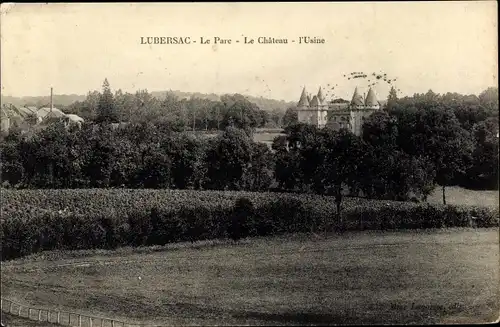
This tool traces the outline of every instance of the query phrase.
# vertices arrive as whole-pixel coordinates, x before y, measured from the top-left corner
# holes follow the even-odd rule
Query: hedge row
[[[137,210],[148,211],[154,208],[158,208],[163,211],[179,210],[183,207],[197,207],[216,208],[220,207],[231,209],[238,198],[244,197],[250,199],[257,208],[275,201],[290,201],[297,200],[306,205],[331,214],[335,213],[335,206],[331,197],[311,194],[300,194],[269,192],[205,191],[194,190],[148,189],[87,189],[11,190],[1,189],[2,201],[2,219],[11,219],[15,217],[22,219],[30,219],[30,217],[36,217],[43,213],[55,211],[62,211],[73,214],[98,215],[105,212],[109,214],[126,215]],[[346,198],[343,203],[344,210],[351,210],[358,207],[382,207],[388,205],[407,208],[414,206],[413,203],[406,202],[382,201],[359,198]]]
[[[183,207],[197,207],[216,208],[220,207],[231,209],[238,198],[243,197],[250,199],[257,207],[274,200],[280,200],[299,199],[303,202],[315,206],[322,207],[327,211],[334,210],[330,198],[314,195],[301,195],[282,193],[219,191],[178,190],[164,189],[159,190],[147,189],[52,189],[50,190],[2,190],[2,217],[27,217],[36,216],[43,212],[60,211],[76,214],[98,214],[105,212],[112,214],[125,215],[135,211],[148,211],[156,207],[164,211],[179,210]]]
[[[458,227],[473,227],[477,228],[494,227],[499,227],[499,212],[498,208],[491,208],[471,206],[437,205],[424,204],[411,207],[401,207],[390,205],[383,207],[376,207],[356,208],[345,213],[344,217],[348,230],[377,230],[400,229],[418,229],[435,228]]]
[[[145,200],[142,207],[113,207],[113,203],[108,203],[106,210],[97,211],[97,206],[89,206],[86,211],[82,205],[74,211],[60,211],[48,204],[46,208],[37,210],[33,207],[29,209],[30,215],[23,215],[24,210],[14,211],[12,203],[2,220],[0,235],[2,242],[2,260],[7,260],[46,250],[61,250],[111,248],[123,246],[162,245],[173,242],[206,240],[233,237],[261,236],[300,232],[318,232],[336,227],[336,223],[333,204],[326,205],[333,200],[325,197],[298,197],[282,195],[272,198],[268,193],[266,202],[260,195],[246,193],[247,206],[228,205],[229,200],[219,201],[224,197],[222,192],[215,193],[210,202],[210,192],[202,192],[207,201],[202,201],[193,196],[191,202],[169,203],[161,203],[150,197],[152,204]],[[369,201],[349,199],[342,215],[346,230],[385,229],[399,229],[455,227],[488,227],[499,226],[499,217],[498,208],[493,209],[474,207],[462,207],[380,201],[378,206]],[[84,205],[90,204],[82,200]]]
[[[78,214],[54,211],[47,211],[26,219],[15,218],[11,219],[3,219],[1,231],[2,247],[2,260],[7,260],[46,250],[64,249],[68,250],[106,248],[114,248],[120,246],[162,245],[174,242],[227,238],[234,227],[234,218],[238,213],[235,209],[222,206],[190,206],[186,205],[179,208],[154,207],[149,210],[133,210],[124,215],[118,211],[109,211],[101,213]],[[284,200],[275,200],[247,212],[241,222],[240,237],[273,235],[296,232],[315,231],[322,225],[321,220],[327,218],[325,213],[315,213],[313,208],[295,199]]]

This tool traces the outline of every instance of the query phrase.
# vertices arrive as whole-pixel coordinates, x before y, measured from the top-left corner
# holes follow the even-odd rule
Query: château
[[[323,95],[322,90],[320,86],[318,93],[311,98],[304,87],[296,108],[298,115],[298,122],[312,124],[320,128],[326,127],[338,130],[342,128],[346,128],[356,135],[361,135],[362,125],[365,119],[375,112],[381,110],[381,105],[376,96],[375,92],[370,88],[365,99],[359,92],[356,86],[351,102],[349,103],[338,103],[328,102]]]

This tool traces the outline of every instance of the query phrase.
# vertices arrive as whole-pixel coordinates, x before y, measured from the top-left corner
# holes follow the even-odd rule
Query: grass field
[[[285,135],[285,134],[277,132],[262,132],[258,133],[254,133],[253,137],[254,142],[259,142],[264,143],[270,147],[272,145],[274,138],[278,136]]]
[[[491,322],[498,318],[499,266],[498,229],[446,229],[442,230],[384,232],[352,232],[324,239],[316,236],[304,235],[246,240],[238,244],[215,244],[194,248],[189,245],[154,249],[121,249],[117,251],[71,252],[61,255],[53,253],[2,263],[2,295],[20,302],[36,304],[48,308],[60,308],[90,314],[151,323],[177,325],[228,325],[243,324],[260,325],[321,324],[418,323],[422,324],[441,323]]]
[[[283,134],[282,130],[278,129],[273,130],[271,129],[257,129],[257,130],[253,135],[253,141],[256,142],[264,143],[270,147],[275,137],[282,135],[286,135],[284,134]],[[214,137],[218,135],[216,132],[211,132],[205,133],[197,132],[194,134],[204,137],[209,138]]]
[[[446,187],[445,191],[447,204],[460,205],[471,205],[485,207],[499,207],[499,190],[470,190],[455,186],[452,187]],[[438,204],[442,204],[442,191],[441,187],[436,187],[432,194],[428,198],[428,202]]]

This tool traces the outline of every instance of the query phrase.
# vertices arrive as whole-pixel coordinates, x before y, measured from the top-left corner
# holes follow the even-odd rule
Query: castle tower
[[[363,95],[360,94],[356,86],[350,105],[350,113],[349,117],[351,132],[359,136],[361,132],[364,116],[365,103]]]
[[[302,123],[306,123],[310,124],[315,123],[314,116],[314,112],[311,108],[310,103],[312,101],[309,101],[307,92],[305,87],[304,87],[301,94],[299,101],[297,105],[297,110],[298,122]]]
[[[297,107],[300,108],[308,107],[309,106],[309,102],[307,93],[305,87],[304,87],[301,94]]]
[[[375,110],[380,109],[380,106],[379,101],[378,101],[374,91],[373,91],[371,87],[369,90],[365,101],[365,105],[366,109],[371,109]]]
[[[317,97],[321,105],[322,104],[323,104],[325,100],[325,99],[322,92],[322,88],[320,86],[318,92]]]
[[[358,88],[356,87],[350,104],[352,108],[358,108],[360,109],[364,107],[364,100],[362,95],[358,93]]]
[[[322,128],[322,127],[326,126],[326,124],[328,120],[328,104],[326,99],[323,94],[321,86],[320,85],[317,96],[319,102],[319,106],[320,108],[318,112],[318,127]]]
[[[315,126],[320,127],[321,122],[320,121],[321,106],[320,101],[317,95],[314,95],[311,100],[310,105],[311,112],[310,115],[310,123],[314,124]]]
[[[377,110],[380,109],[380,105],[372,88],[370,88],[367,94],[365,100],[358,92],[356,87],[351,104],[351,114],[352,132],[359,136],[362,134],[363,125],[366,119],[373,113]]]
[[[311,109],[314,109],[319,107],[320,103],[318,98],[315,94],[312,99],[309,105],[310,105]]]

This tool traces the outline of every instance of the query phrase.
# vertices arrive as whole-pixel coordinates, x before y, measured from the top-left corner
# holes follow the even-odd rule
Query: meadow
[[[456,186],[446,187],[446,200],[448,204],[455,205],[474,206],[497,207],[499,206],[499,190],[471,190]],[[436,187],[434,191],[430,194],[427,200],[429,203],[440,204],[442,203],[442,194],[441,187]]]
[[[350,232],[340,236],[324,238],[306,234],[298,234],[279,237],[246,239],[236,244],[213,243],[197,246],[189,243],[175,248],[124,248],[118,251],[99,251],[49,252],[2,264],[2,294],[10,299],[35,304],[48,309],[62,309],[149,324],[174,325],[314,325],[337,324],[402,324],[471,323],[490,322],[498,318],[499,261],[498,250],[498,228],[488,229],[458,229],[384,232],[380,231]]]
[[[276,131],[270,130],[269,131],[263,130],[265,131],[260,131],[256,133],[254,133],[253,137],[253,141],[256,142],[264,143],[265,144],[270,148],[272,144],[274,139],[279,136],[282,136],[287,135],[282,132],[283,131],[275,130]]]
[[[282,129],[273,129],[261,128],[257,128],[253,136],[253,141],[266,144],[270,149],[273,141],[276,137],[285,135]],[[219,134],[215,132],[208,132],[198,131],[194,133],[194,134],[202,137],[210,138],[214,137]],[[192,132],[187,133],[193,134]]]

